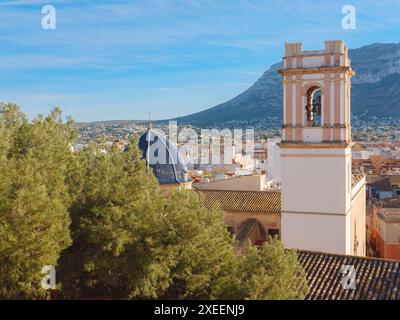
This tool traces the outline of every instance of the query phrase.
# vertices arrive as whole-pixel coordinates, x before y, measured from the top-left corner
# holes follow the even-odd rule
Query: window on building
[[[268,229],[268,235],[272,237],[278,237],[279,239],[279,229]]]

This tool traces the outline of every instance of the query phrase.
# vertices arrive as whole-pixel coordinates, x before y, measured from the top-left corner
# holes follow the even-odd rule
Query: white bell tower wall
[[[284,97],[281,151],[282,199],[281,220],[281,237],[285,247],[307,250],[341,254],[352,254],[354,248],[352,226],[353,221],[352,206],[351,134],[350,113],[350,80],[353,75],[347,49],[342,41],[326,41],[324,50],[304,51],[302,43],[286,43],[283,61],[283,69],[279,71],[283,77],[283,93]]]

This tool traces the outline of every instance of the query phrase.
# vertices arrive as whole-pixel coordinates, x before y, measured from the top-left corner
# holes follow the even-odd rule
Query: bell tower
[[[352,196],[351,146],[352,148],[350,117],[350,80],[353,75],[347,49],[342,41],[325,41],[325,48],[321,50],[304,51],[302,43],[286,43],[283,61],[283,68],[279,71],[283,78],[283,123],[281,149],[282,188],[281,231],[282,241],[286,247],[299,249],[341,254],[355,254],[364,255],[360,252],[355,252],[354,239],[356,235],[352,225],[356,217],[352,212],[353,201]]]
[[[280,71],[283,77],[284,101],[284,115],[283,140],[287,142],[322,143],[338,143],[347,144],[351,142],[350,112],[350,80],[353,75],[347,49],[342,41],[326,41],[324,50],[304,51],[302,43],[285,43],[285,56],[283,60],[283,67]]]

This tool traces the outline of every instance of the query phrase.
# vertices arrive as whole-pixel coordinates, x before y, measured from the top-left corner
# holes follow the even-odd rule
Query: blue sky
[[[327,39],[343,39],[351,49],[376,42],[400,42],[400,0],[390,0],[335,1],[281,0],[118,0],[109,1],[95,0],[22,0],[18,1],[4,0],[0,3],[0,101],[15,102],[31,117],[39,113],[46,114],[53,106],[59,106],[69,115],[78,121],[87,121],[117,119],[146,119],[150,109],[154,119],[170,118],[203,110],[232,98],[253,84],[270,65],[282,59],[284,41],[302,41],[307,49],[318,49],[323,47],[323,41]],[[45,30],[41,29],[42,7],[48,4],[54,5],[57,11],[57,30]],[[342,6],[352,4],[357,9],[357,21],[356,30],[343,30],[341,26]]]

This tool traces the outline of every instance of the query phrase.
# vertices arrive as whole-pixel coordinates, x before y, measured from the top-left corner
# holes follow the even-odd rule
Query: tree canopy
[[[56,266],[61,251],[69,246],[71,242],[69,230],[70,219],[68,211],[70,203],[70,198],[66,180],[69,164],[73,155],[70,151],[70,145],[75,137],[75,131],[70,121],[63,123],[61,119],[61,113],[59,109],[54,109],[48,117],[37,117],[30,123],[17,106],[0,104],[0,131],[1,135],[0,150],[0,262],[2,269],[0,276],[0,298],[45,298],[48,293],[43,290],[40,283],[43,276],[41,272],[43,266],[48,265]]]
[[[235,241],[227,230],[224,220],[224,213],[218,208],[210,210],[203,206],[201,196],[190,190],[177,191],[168,196],[163,195],[155,178],[142,159],[137,137],[133,136],[125,153],[116,148],[104,153],[104,140],[95,141],[79,152],[72,152],[71,147],[78,134],[71,119],[63,122],[60,109],[55,109],[46,117],[39,116],[30,122],[15,105],[2,105],[0,107],[0,232],[0,261],[3,271],[0,275],[0,298],[41,299],[49,296],[49,292],[40,287],[42,266],[49,265],[56,266],[59,298],[73,299],[303,299],[307,291],[305,278],[294,251],[286,250],[277,239],[271,239],[261,248],[248,247],[244,255],[238,255],[235,250]]]

